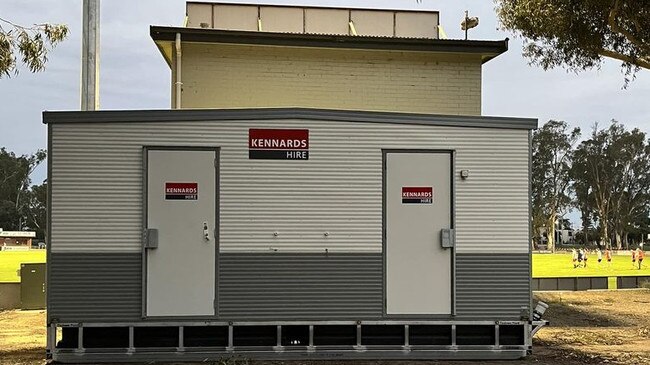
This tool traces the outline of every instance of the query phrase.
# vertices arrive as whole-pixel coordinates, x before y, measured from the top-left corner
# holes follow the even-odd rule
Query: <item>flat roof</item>
[[[244,109],[181,109],[159,110],[113,110],[91,111],[43,111],[43,124],[76,123],[100,123],[171,122],[251,120],[298,119],[350,122],[421,125],[463,127],[495,128],[508,129],[537,129],[538,119],[529,118],[427,114],[394,112],[342,110],[305,108],[248,108]]]
[[[36,236],[36,232],[34,231],[0,231],[0,238],[6,238],[10,237],[17,238],[35,238]]]
[[[241,31],[195,28],[156,26],[150,26],[150,35],[159,47],[167,62],[170,63],[169,57],[160,46],[161,42],[173,42],[176,38],[176,34],[180,34],[182,42],[190,42],[255,45],[348,49],[427,52],[434,53],[450,53],[471,54],[480,55],[483,64],[508,50],[508,38],[501,40],[469,40],[389,37],[337,35],[294,33],[280,33],[249,31]]]

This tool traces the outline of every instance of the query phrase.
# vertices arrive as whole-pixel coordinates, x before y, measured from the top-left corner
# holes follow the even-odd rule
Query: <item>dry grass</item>
[[[637,364],[650,364],[650,290],[620,290],[614,291],[564,292],[537,294],[538,297],[550,305],[547,315],[552,322],[552,326],[541,331],[535,339],[536,349],[551,350],[562,354],[568,359],[574,357],[583,363]]]
[[[0,364],[5,365],[42,364],[44,361],[46,332],[45,311],[40,310],[24,311],[13,310],[15,311],[8,311],[0,312]]]
[[[464,364],[507,365],[535,364],[540,365],[612,364],[629,365],[650,365],[650,290],[621,290],[617,291],[603,291],[542,293],[535,296],[551,305],[545,317],[552,322],[552,327],[542,329],[537,335],[534,341],[535,346],[534,355],[519,361],[495,362],[435,362],[435,365],[460,365]],[[0,365],[44,364],[45,330],[45,313],[41,311],[0,311]],[[312,362],[290,362],[295,365],[332,365],[336,364],[361,365],[422,365],[428,362],[367,361],[327,362]],[[221,361],[226,365],[242,365],[242,361]],[[255,361],[243,361],[247,364],[256,365],[262,363]],[[279,364],[281,362],[265,362],[264,365]]]

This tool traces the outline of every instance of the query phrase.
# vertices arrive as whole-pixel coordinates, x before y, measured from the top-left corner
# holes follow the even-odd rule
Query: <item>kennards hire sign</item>
[[[309,160],[309,130],[305,129],[249,129],[249,159],[268,159],[291,160]]]

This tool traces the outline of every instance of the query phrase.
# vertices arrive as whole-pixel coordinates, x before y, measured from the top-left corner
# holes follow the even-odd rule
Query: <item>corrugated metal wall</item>
[[[55,318],[58,322],[108,321],[137,321],[141,319],[142,279],[142,257],[140,253],[54,253],[50,255],[48,266],[49,273],[48,292],[48,323]]]
[[[488,253],[470,254],[464,254],[456,255],[456,299],[458,316],[488,319],[498,318],[505,319],[519,319],[521,306],[530,307],[530,255],[507,253],[492,254]]]
[[[227,253],[219,256],[218,317],[225,320],[237,320],[382,319],[383,301],[382,255],[370,253],[319,254],[243,253]],[[50,270],[48,318],[64,322],[104,322],[137,321],[141,320],[142,294],[141,255],[137,253],[57,253],[51,255]],[[457,319],[485,319],[518,320],[521,306],[528,306],[530,301],[529,258],[528,254],[458,254],[456,268],[457,283],[456,298]]]
[[[382,255],[369,253],[353,254],[348,253],[338,254],[315,253],[309,254],[289,254],[267,253],[262,254],[230,253],[221,255],[219,262],[218,314],[221,319],[243,320],[342,319],[381,318],[383,304]]]
[[[221,226],[220,243],[222,252],[267,252],[272,249],[282,252],[382,252],[382,148],[456,149],[456,220],[458,252],[528,252],[528,130],[518,130],[295,120],[259,121],[208,121],[149,123],[50,124],[52,136],[51,160],[52,214],[51,248],[53,252],[139,252],[141,248],[142,211],[142,145],[187,146],[221,146]],[[252,128],[308,128],[310,132],[310,160],[304,161],[248,160],[248,130]],[[457,174],[460,169],[470,169],[470,178],[462,181]]]

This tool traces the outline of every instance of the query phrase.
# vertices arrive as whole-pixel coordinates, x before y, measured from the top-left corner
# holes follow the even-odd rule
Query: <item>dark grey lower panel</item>
[[[327,254],[323,253],[305,254],[277,253],[254,254],[248,253],[226,253],[221,255],[219,263],[218,310],[220,319],[244,319],[249,320],[334,319],[381,318],[383,303],[382,254],[350,253]]]
[[[320,254],[254,253],[224,253],[220,255],[218,279],[218,317],[225,320],[304,320],[381,319],[383,310],[383,254],[353,253]],[[52,253],[50,258],[48,292],[48,321],[75,323],[80,322],[141,322],[142,294],[141,253]],[[521,307],[530,305],[529,258],[527,254],[494,255],[478,254],[458,254],[456,265],[456,300],[457,318],[503,320],[518,319]]]
[[[48,322],[54,319],[59,322],[76,322],[139,321],[141,317],[141,288],[142,282],[141,253],[51,253],[48,265],[49,274],[48,291]]]
[[[508,319],[519,319],[522,306],[530,306],[531,295],[530,280],[530,256],[526,254],[458,254],[456,256],[456,296],[457,314],[459,318],[466,317],[501,320]]]

